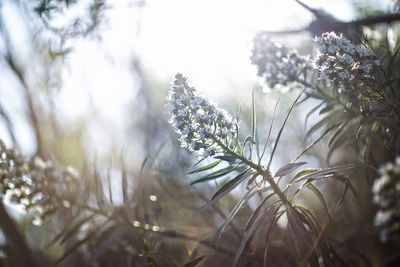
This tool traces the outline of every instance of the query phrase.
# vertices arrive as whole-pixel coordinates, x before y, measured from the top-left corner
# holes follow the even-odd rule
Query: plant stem
[[[218,144],[219,145],[228,152],[236,157],[246,164],[260,173],[263,177],[270,185],[271,187],[278,196],[282,202],[286,205],[291,205],[290,203],[280,189],[273,179],[272,175],[268,169],[264,169],[261,165],[258,165],[253,162],[245,157],[237,153],[227,146],[217,138],[216,137],[212,137]]]

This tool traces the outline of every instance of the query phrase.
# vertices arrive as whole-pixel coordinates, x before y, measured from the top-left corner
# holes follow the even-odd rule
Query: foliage
[[[6,241],[0,243],[0,266],[170,266],[375,266],[398,262],[399,228],[400,79],[399,57],[400,43],[398,36],[388,38],[388,30],[398,30],[398,24],[384,28],[358,28],[360,32],[383,32],[387,36],[370,38],[361,34],[350,36],[349,31],[327,32],[315,37],[312,45],[319,46],[314,54],[303,56],[294,49],[274,42],[268,32],[260,32],[255,36],[250,59],[262,81],[261,86],[269,86],[273,94],[283,97],[296,95],[281,121],[277,113],[284,109],[276,103],[268,128],[260,122],[260,106],[266,103],[257,88],[251,93],[251,108],[238,109],[236,117],[205,96],[200,95],[185,76],[177,74],[168,94],[166,107],[169,118],[156,115],[152,117],[148,113],[160,114],[162,108],[150,93],[152,89],[139,66],[135,65],[142,84],[142,94],[147,106],[143,111],[143,125],[157,124],[153,132],[143,130],[149,155],[142,162],[132,162],[125,150],[107,164],[86,160],[80,164],[80,173],[62,162],[53,143],[63,143],[67,135],[58,134],[51,143],[44,133],[55,133],[59,131],[34,104],[35,86],[30,84],[23,69],[17,63],[10,42],[6,43],[5,64],[21,82],[28,107],[27,116],[36,135],[37,151],[31,156],[21,155],[13,132],[12,121],[0,104],[0,117],[5,121],[14,145],[7,145],[0,137],[0,230]],[[56,28],[51,20],[83,2],[66,0],[34,0],[33,9],[46,30],[61,38],[60,51],[70,39],[85,37],[97,28],[107,7],[105,1],[89,1],[88,16],[73,17],[71,22]],[[312,121],[305,137],[307,144],[293,159],[276,168],[283,153],[295,153],[285,140],[285,134],[289,132],[293,114],[301,115],[310,103],[316,106],[306,111],[304,122]],[[23,209],[27,217],[13,221],[7,208],[10,204]],[[327,166],[304,166],[319,152]],[[53,52],[49,45],[47,58],[53,64],[68,52]],[[185,183],[187,167],[193,161],[189,153],[194,153],[199,160],[188,173],[192,181]],[[172,137],[168,147],[163,147],[158,140],[167,136]],[[32,241],[31,235],[39,229],[45,233]],[[38,227],[33,231],[23,224],[23,220]],[[3,28],[2,37],[6,42],[9,37]],[[332,25],[345,25],[328,18]],[[327,151],[314,151],[318,147],[327,147]],[[168,118],[175,134],[166,124]],[[288,89],[283,96],[280,88]],[[296,123],[294,131],[301,127]],[[298,143],[302,140],[288,140]]]

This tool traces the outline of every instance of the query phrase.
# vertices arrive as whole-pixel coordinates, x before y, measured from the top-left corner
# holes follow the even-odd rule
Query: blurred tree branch
[[[2,14],[0,12],[0,31],[4,41],[6,47],[4,48],[6,49],[4,57],[5,61],[18,80],[22,86],[24,91],[24,95],[26,102],[28,106],[28,116],[30,120],[33,129],[35,133],[37,148],[36,155],[41,156],[39,157],[45,158],[45,157],[42,145],[42,138],[37,114],[34,105],[31,91],[25,79],[23,72],[17,65],[13,56],[12,51],[12,46],[8,31],[6,28]]]
[[[347,33],[351,30],[359,31],[358,29],[362,26],[368,26],[381,23],[385,23],[388,24],[394,21],[400,21],[400,13],[380,15],[381,16],[376,16],[359,19],[348,22],[341,21],[335,18],[331,15],[322,10],[312,8],[302,2],[298,0],[294,0],[299,4],[306,9],[315,16],[315,19],[307,26],[300,29],[287,30],[281,31],[264,31],[265,33],[273,35],[279,35],[294,34],[304,32],[310,32],[313,36],[332,31],[339,33]]]

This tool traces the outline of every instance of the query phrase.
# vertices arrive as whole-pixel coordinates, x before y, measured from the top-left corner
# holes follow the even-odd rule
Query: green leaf
[[[72,245],[55,263],[55,265],[57,265],[61,262],[67,257],[73,253],[78,248],[82,245],[87,242],[91,239],[98,236],[99,231],[100,233],[101,228],[103,228],[112,220],[108,220],[105,224],[101,225],[97,228],[87,234],[86,237]],[[111,229],[116,226],[114,226],[109,229]],[[109,232],[108,230],[107,233]]]
[[[289,163],[280,168],[275,174],[274,177],[277,177],[284,176],[293,171],[299,167],[307,163],[308,162],[299,162],[297,163]]]
[[[332,178],[342,182],[345,183],[345,187],[343,192],[336,206],[335,211],[336,212],[337,212],[344,200],[345,195],[348,189],[350,189],[356,200],[359,204],[359,200],[360,201],[358,197],[357,192],[354,187],[351,183],[348,177],[347,177],[343,175],[336,175]]]
[[[346,170],[351,169],[358,167],[360,167],[360,164],[350,164],[346,165],[343,165],[327,168],[317,171],[311,173],[307,175],[302,177],[294,182],[297,182],[295,183],[306,180],[313,178],[312,179],[322,178],[325,176],[329,174],[332,174],[338,171]]]
[[[58,234],[54,238],[47,246],[49,247],[59,240],[62,236],[63,237],[61,241],[60,240],[60,244],[64,243],[65,241],[77,231],[79,230],[82,225],[90,220],[98,214],[95,214],[95,213],[88,216],[86,217],[77,222],[74,226],[65,228]]]
[[[237,160],[239,160],[235,157],[231,156],[215,156],[214,158],[229,162],[233,162]]]
[[[246,224],[245,231],[247,231],[257,219],[257,218],[265,208],[264,204],[265,205],[269,199],[275,195],[275,194],[273,191],[272,193],[265,197],[257,207],[248,220],[248,221]],[[279,199],[269,204],[269,206],[265,207],[268,209],[272,208],[274,205],[279,203],[280,201]]]
[[[254,141],[256,137],[256,118],[255,101],[255,91],[253,88],[252,93],[252,138],[254,143],[252,144],[256,143]]]
[[[323,101],[313,108],[306,114],[305,119],[305,127],[306,127],[308,123],[309,117],[323,105],[325,104],[325,100]]]
[[[189,172],[188,174],[192,174],[201,172],[212,169],[213,168],[218,165],[221,161],[222,160],[218,160],[218,161],[213,162],[207,165],[197,169]]]
[[[322,258],[325,266],[335,266],[331,262],[329,243],[327,239],[326,241],[324,230],[325,231],[327,225],[325,223],[322,228],[321,226],[320,226],[316,217],[312,212],[305,208],[301,206],[295,206],[294,208],[300,212],[304,217],[304,223],[306,223],[312,230],[317,240],[314,241],[315,245],[313,246],[321,248],[320,249]]]
[[[237,265],[247,243],[257,229],[260,225],[264,216],[257,216],[257,217],[254,222],[254,223],[251,224],[250,228],[246,230],[241,241],[240,245],[238,249],[232,266],[234,267],[237,266]],[[268,215],[270,214],[266,214],[265,218],[271,218],[273,217]],[[274,218],[278,209],[277,209],[273,212],[274,216],[273,214]]]
[[[266,242],[264,250],[263,267],[266,267],[267,265],[267,258],[269,243],[272,231],[280,218],[284,213],[284,211],[282,211],[277,214],[275,219],[271,221],[271,222],[266,230],[267,230],[266,238]]]
[[[315,250],[313,246],[313,241],[310,234],[304,226],[299,214],[293,207],[287,205],[287,210],[288,226],[290,230],[290,233],[294,235],[295,239],[299,244],[298,248],[302,257],[306,257],[309,251],[313,251],[309,259],[305,258],[301,260],[305,262],[309,262],[312,267],[319,267],[318,261]]]
[[[281,135],[289,117],[293,109],[300,97],[301,97],[302,93],[300,93],[298,97],[295,100],[289,110],[281,127],[278,133],[276,140],[274,144],[273,150],[272,150],[268,165],[267,166],[267,170],[269,170],[272,162],[273,157],[280,139]]]
[[[156,267],[157,265],[152,255],[146,239],[144,237],[143,240],[143,247],[145,254],[147,262],[147,266],[152,267]]]
[[[349,123],[349,121],[342,123],[336,126],[339,126],[334,128],[337,128],[335,132],[332,135],[328,143],[328,147],[331,147],[332,144],[338,136],[342,131]]]
[[[199,257],[198,257],[190,261],[183,266],[185,267],[194,267],[198,264],[209,255],[204,255]]]
[[[247,169],[228,182],[219,189],[213,196],[210,201],[209,201],[201,207],[196,211],[195,215],[199,214],[202,211],[216,202],[224,196],[230,192],[245,179],[247,178],[246,173],[252,168],[247,168]]]
[[[319,189],[316,188],[312,183],[308,183],[307,186],[307,188],[311,190],[318,198],[322,205],[328,217],[329,222],[331,222],[331,219],[328,207],[326,202],[322,194]]]
[[[295,181],[299,178],[304,176],[315,172],[319,170],[320,169],[305,169],[301,171],[300,171],[290,180],[289,184],[293,183]]]
[[[255,180],[260,174],[258,172],[254,174],[253,175],[248,181],[246,188],[250,188],[249,187]]]
[[[332,111],[328,114],[322,119],[320,120],[307,131],[306,137],[308,137],[325,125],[327,125],[330,120],[336,122],[338,117],[340,118],[339,114],[344,112],[343,111],[342,109],[338,109]]]
[[[297,160],[302,156],[309,150],[313,147],[319,142],[332,130],[336,128],[339,124],[336,124],[326,130],[319,138],[305,148],[299,155],[295,157],[292,161],[293,162]]]
[[[336,105],[329,104],[326,106],[321,110],[320,109],[319,115],[325,114],[326,113],[332,110],[335,106]]]
[[[220,169],[205,176],[192,182],[191,185],[192,185],[203,182],[213,180],[220,177],[224,176],[238,168],[239,164],[237,165],[232,165],[222,169]]]
[[[257,190],[257,187],[253,187],[252,189],[247,191],[245,195],[243,196],[230,213],[225,220],[223,224],[217,231],[215,235],[217,242],[217,250],[218,248],[219,241],[226,228],[227,228],[234,218],[239,211],[242,206],[247,203],[249,199],[255,195],[260,190]]]
[[[246,178],[249,177],[244,175],[252,168],[247,168],[247,169],[231,180],[225,184],[213,195],[212,200],[216,198],[221,198],[220,196],[221,194],[224,195],[230,192]]]
[[[270,137],[274,122],[275,115],[276,111],[279,101],[279,99],[278,99],[275,105],[271,121],[268,133],[264,147],[261,155],[258,162],[258,164],[259,166],[264,155],[269,142]]]
[[[304,207],[296,205],[296,206],[293,207],[297,209],[310,221],[309,225],[313,225],[314,232],[317,236],[321,229],[321,227],[317,218],[310,210]]]
[[[349,136],[348,133],[352,134],[351,132],[355,127],[360,118],[355,118],[355,119],[343,124],[335,131],[330,140],[328,145],[330,149],[327,156],[328,160],[331,158],[333,152],[347,141],[349,140]]]
[[[343,192],[340,197],[338,202],[334,210],[335,213],[339,210],[344,200],[344,198],[348,189],[349,186],[348,185],[349,181],[347,181],[346,183],[345,181],[345,186]]]

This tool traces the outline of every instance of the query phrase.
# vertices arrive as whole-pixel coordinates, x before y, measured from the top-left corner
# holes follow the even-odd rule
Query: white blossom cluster
[[[222,151],[216,141],[217,140],[227,145],[237,135],[237,124],[225,110],[220,108],[210,100],[197,94],[195,88],[189,86],[187,82],[187,78],[181,74],[177,74],[168,96],[168,101],[167,108],[171,119],[170,121],[180,136],[180,140],[182,147],[186,147],[191,151],[197,151],[205,157],[214,155]]]
[[[400,156],[398,156],[394,163],[388,163],[380,169],[381,176],[374,183],[372,189],[374,203],[379,207],[378,211],[375,217],[375,225],[381,228],[380,237],[381,241],[385,242],[391,239],[400,239]]]
[[[285,46],[271,42],[267,34],[261,32],[256,35],[253,41],[253,47],[251,59],[251,63],[257,66],[257,75],[265,79],[268,86],[272,88],[279,84],[284,86],[291,82],[296,81],[300,74],[312,68],[309,58],[305,57],[299,56],[297,52],[288,48]]]
[[[373,51],[360,45],[356,45],[341,35],[337,35],[333,32],[325,33],[314,39],[320,46],[319,51],[314,61],[315,68],[319,70],[322,78],[327,78],[329,79],[339,86],[339,90],[349,90],[362,87],[367,88],[367,82],[373,78],[373,74],[376,68],[381,63],[377,59]]]
[[[0,196],[8,198],[11,202],[20,204],[27,210],[33,211],[36,218],[33,223],[39,224],[40,220],[61,207],[69,208],[73,199],[83,190],[79,182],[77,171],[70,166],[64,171],[58,171],[51,162],[45,162],[38,157],[26,158],[13,148],[8,148],[0,139]]]

